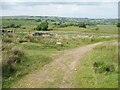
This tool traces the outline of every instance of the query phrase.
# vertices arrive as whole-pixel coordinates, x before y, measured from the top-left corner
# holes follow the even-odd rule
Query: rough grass
[[[74,27],[72,26],[64,28],[53,28],[53,31],[47,31],[50,33],[56,34],[59,36],[57,37],[50,37],[46,38],[36,37],[29,37],[29,31],[34,32],[36,31],[34,30],[33,30],[39,23],[33,21],[21,20],[3,20],[3,26],[5,26],[11,24],[11,23],[16,24],[20,24],[26,29],[20,28],[7,28],[5,29],[11,30],[15,30],[16,33],[12,35],[5,35],[2,37],[4,42],[3,43],[3,57],[5,57],[6,56],[8,51],[11,53],[13,52],[10,51],[12,47],[20,48],[24,53],[23,62],[22,62],[18,64],[14,65],[14,69],[15,67],[17,71],[12,75],[6,78],[7,77],[4,77],[3,82],[3,87],[9,87],[13,84],[18,80],[24,76],[29,73],[34,72],[34,70],[40,69],[45,65],[49,64],[52,60],[52,55],[61,50],[82,46],[88,44],[99,42],[112,40],[116,40],[116,38],[98,38],[98,36],[108,35],[112,35],[117,34],[117,29],[115,26],[111,25],[104,25],[96,26],[100,29],[98,30],[91,30],[91,28],[95,28],[97,27],[92,27],[82,28]],[[92,38],[75,38],[79,36],[95,36]],[[60,45],[56,45],[56,42],[59,40],[57,39],[61,39],[62,44]],[[103,59],[105,58],[101,56]],[[100,48],[98,51],[101,50]],[[107,54],[110,55],[111,57],[111,54]],[[88,71],[89,73],[89,68]],[[76,85],[78,85],[77,83]],[[91,55],[92,57],[92,54]]]
[[[50,22],[49,24],[51,25],[49,25],[53,30],[54,31],[77,31],[75,32],[79,31],[83,33],[87,33],[102,34],[117,34],[118,32],[118,27],[117,29],[116,25],[103,25],[89,26],[86,28],[80,28],[76,26],[70,26],[63,28],[54,28],[50,26],[52,26]],[[3,19],[2,21],[2,25],[5,26],[12,24],[10,23],[15,24],[20,24],[23,26],[21,28],[7,28],[5,29],[15,30],[16,32],[17,34],[17,32],[20,33],[28,32],[29,34],[29,31],[34,32],[35,30],[34,29],[39,23],[40,25],[40,22],[36,22],[33,20],[26,20],[22,19],[16,20],[11,20]],[[95,30],[95,28],[99,28],[99,30]],[[22,28],[23,27],[25,27],[25,29]]]
[[[22,62],[21,62],[18,64],[14,63],[16,64],[12,65],[13,69],[15,69],[15,72],[11,72],[11,71],[9,72],[13,74],[7,74],[7,76],[7,78],[5,74],[3,77],[3,88],[5,87],[7,88],[11,86],[13,84],[18,80],[24,76],[25,75],[34,71],[35,70],[40,69],[45,65],[52,61],[52,58],[50,56],[46,55],[47,50],[45,53],[44,53],[38,50],[34,50],[28,49],[30,50],[24,49],[23,48],[20,50],[24,51],[24,55],[26,56],[22,57]],[[5,73],[6,71],[6,73],[8,72],[7,71],[3,69]],[[7,70],[9,67],[6,67]],[[5,66],[3,63],[3,67]],[[19,60],[18,57],[17,60]],[[10,57],[9,59],[11,60]]]
[[[118,34],[118,28],[114,25],[98,25],[96,26],[89,26],[87,29],[89,33],[96,33],[99,34],[97,33],[101,34],[99,33],[104,34]],[[95,28],[99,28],[99,30],[94,30]],[[92,31],[92,29],[93,29],[93,30]]]
[[[108,44],[106,44],[98,46],[91,52],[86,55],[81,61],[78,66],[76,71],[74,75],[75,77],[74,79],[74,83],[75,87],[86,88],[117,88],[118,86],[118,50],[117,45],[113,45],[110,43]],[[96,62],[96,67],[95,65]]]
[[[30,45],[29,41],[26,45],[22,43],[20,43],[15,39],[20,38],[22,38],[15,35],[13,38],[10,38],[14,41],[11,43],[3,42],[3,49],[2,47],[3,55],[3,66],[2,64],[3,68],[3,88],[8,88],[18,80],[24,76],[25,75],[35,70],[40,69],[45,65],[52,61],[51,54],[52,50],[48,50],[48,49],[43,50],[37,47],[40,47],[36,45],[39,45],[37,44],[31,43]],[[4,38],[8,37],[6,36],[2,37]],[[24,54],[24,55],[22,54],[23,52]]]
[[[57,31],[62,30],[67,30],[71,31],[76,30],[74,31],[79,30],[87,30],[84,28],[80,28],[76,26],[67,26],[69,27],[59,28],[55,28],[52,30],[59,30]]]
[[[63,35],[59,35],[58,37],[49,37],[45,38],[39,37],[32,37],[25,34],[19,33],[20,34],[7,35],[7,34],[3,36],[3,40],[9,38],[13,41],[11,43],[5,42],[3,42],[3,57],[6,57],[8,50],[10,54],[11,52],[12,54],[11,49],[13,47],[20,48],[22,52],[23,51],[25,55],[25,57],[23,59],[24,62],[19,63],[19,65],[14,65],[14,68],[16,68],[16,72],[12,75],[6,78],[4,78],[3,83],[3,87],[10,87],[15,82],[21,78],[25,75],[29,73],[34,71],[35,70],[40,69],[45,65],[51,62],[52,60],[52,54],[53,54],[61,50],[63,50],[67,49],[81,46],[93,43],[104,41],[115,40],[115,38],[95,38],[97,37],[89,38],[77,38],[73,35],[74,36],[70,36],[72,33],[69,36],[69,32]],[[59,40],[57,39],[61,39],[62,44],[61,45],[57,45],[56,42]],[[18,42],[20,41],[24,41],[25,39],[25,42]],[[67,34],[67,38],[66,36]]]

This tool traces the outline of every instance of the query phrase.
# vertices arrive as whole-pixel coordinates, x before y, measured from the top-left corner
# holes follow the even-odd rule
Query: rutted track
[[[21,88],[46,88],[50,87],[57,88],[67,88],[71,87],[71,88],[75,86],[72,86],[72,82],[71,80],[72,76],[72,72],[77,69],[76,68],[77,64],[82,57],[83,57],[96,46],[100,44],[102,44],[102,42],[100,42],[98,43],[92,44],[84,46],[77,48],[66,50],[60,53],[55,59],[54,61],[49,64],[45,66],[44,66],[42,70],[34,71],[36,72],[27,75],[19,81],[12,87],[16,88],[14,87]]]

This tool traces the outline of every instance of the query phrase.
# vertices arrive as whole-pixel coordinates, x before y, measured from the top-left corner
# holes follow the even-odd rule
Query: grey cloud
[[[5,10],[14,8],[18,5],[12,3],[4,2],[2,2],[1,5],[0,9],[1,9]]]
[[[7,9],[14,9],[15,7],[22,6],[29,7],[27,6],[31,7],[43,5],[76,5],[80,6],[80,5],[84,6],[88,6],[86,5],[91,6],[96,6],[106,4],[113,4],[115,3],[105,2],[107,3],[103,2],[105,3],[99,2],[14,2],[14,4],[12,3],[6,2],[2,2],[2,8],[0,8],[0,9],[4,9],[2,10]]]
[[[105,3],[99,2],[24,2],[19,4],[29,6],[43,5],[52,5],[50,4],[55,5],[100,5]]]
[[[76,17],[116,17],[117,15],[117,7],[118,3],[116,2],[117,3],[111,2],[2,2],[2,8],[0,8],[0,9],[4,10],[3,14],[0,15],[4,15],[32,15],[34,16],[39,15],[37,16],[41,15],[58,16],[66,16],[73,17],[71,16]],[[39,13],[38,11],[39,9]]]

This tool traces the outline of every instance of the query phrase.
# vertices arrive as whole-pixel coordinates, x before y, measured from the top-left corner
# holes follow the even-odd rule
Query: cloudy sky
[[[118,1],[120,0],[2,0],[1,3],[2,4],[0,8],[0,16],[15,16],[21,15],[38,16],[55,16],[72,17],[89,18],[117,18],[118,16]]]

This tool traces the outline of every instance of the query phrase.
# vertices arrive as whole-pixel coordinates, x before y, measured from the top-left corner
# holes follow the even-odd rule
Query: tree
[[[35,28],[38,30],[48,30],[48,22],[43,22]]]
[[[96,29],[95,27],[95,30],[99,30],[98,26]]]
[[[120,27],[120,23],[119,24],[118,22],[117,27]]]
[[[41,19],[36,19],[38,20],[34,20],[37,22],[41,22]]]
[[[23,25],[19,24],[19,25],[12,24],[2,27],[5,28],[19,28]]]
[[[14,28],[15,26],[15,24],[10,24],[9,27]]]
[[[86,24],[84,23],[80,23],[79,26],[80,27],[86,28]]]

